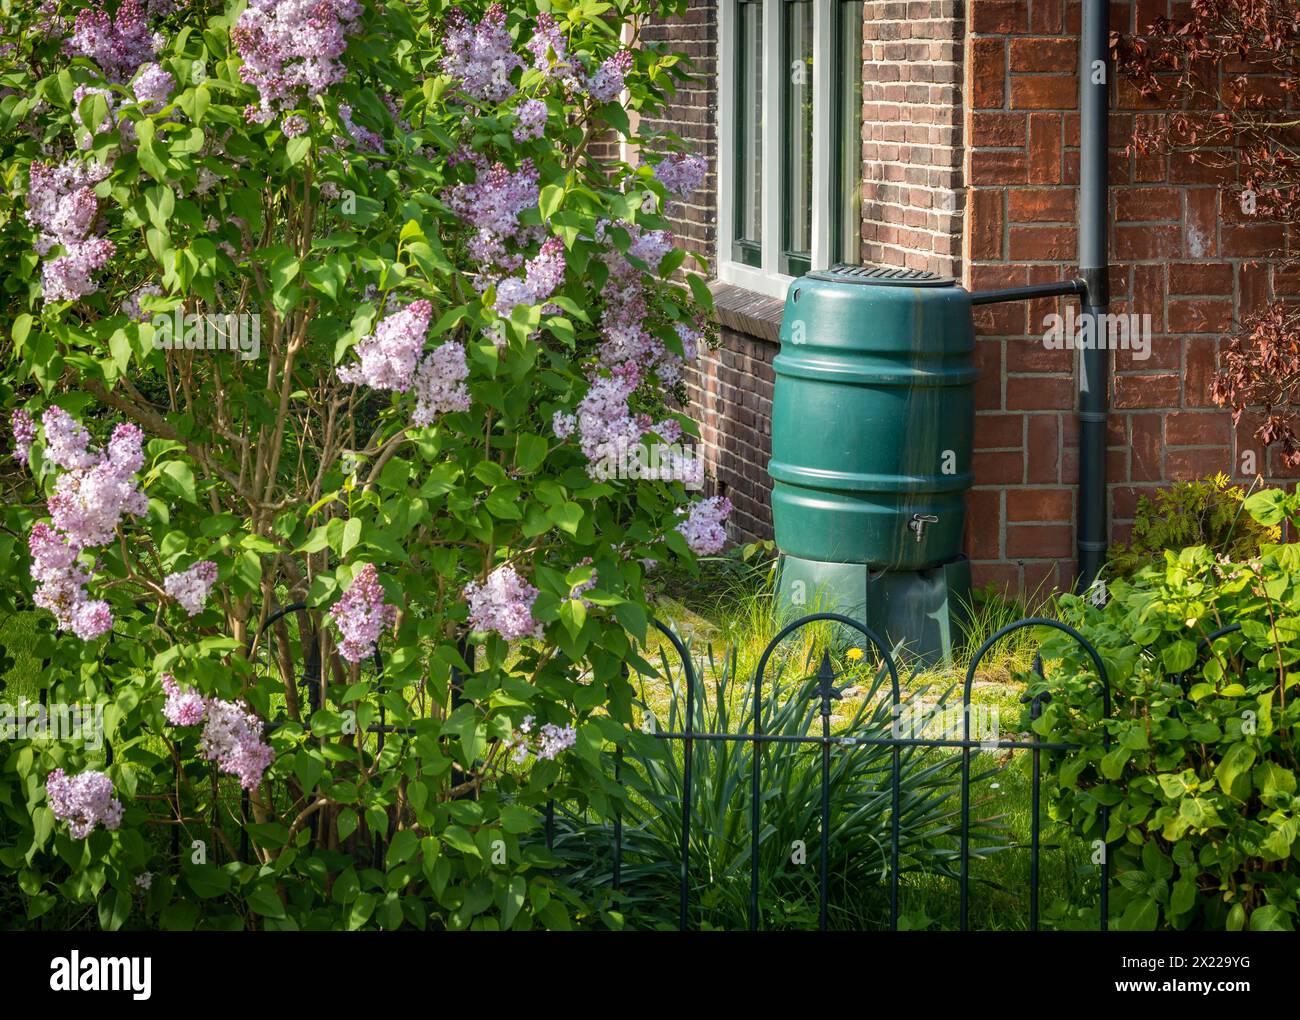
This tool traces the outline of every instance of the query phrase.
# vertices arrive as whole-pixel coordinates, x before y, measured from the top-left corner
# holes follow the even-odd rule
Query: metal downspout
[[[1080,123],[1079,258],[1080,274],[1087,286],[1083,316],[1091,321],[1092,344],[1080,351],[1079,380],[1079,473],[1077,525],[1078,591],[1089,588],[1103,564],[1108,544],[1107,431],[1110,368],[1104,324],[1109,305],[1108,256],[1108,193],[1109,17],[1108,0],[1083,0],[1080,46]]]

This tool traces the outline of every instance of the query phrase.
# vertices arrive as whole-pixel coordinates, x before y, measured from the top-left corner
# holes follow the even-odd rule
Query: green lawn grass
[[[38,613],[33,611],[12,613],[0,622],[0,645],[14,660],[11,667],[0,674],[0,702],[16,705],[25,700],[34,702],[38,697],[41,663],[31,653],[38,631]]]

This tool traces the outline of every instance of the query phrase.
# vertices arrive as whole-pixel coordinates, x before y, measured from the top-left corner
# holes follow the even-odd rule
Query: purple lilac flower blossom
[[[545,101],[538,99],[527,99],[516,108],[518,123],[513,132],[513,136],[516,141],[521,143],[542,137],[546,126],[549,112]]]
[[[258,785],[273,756],[273,750],[263,739],[263,723],[242,701],[232,702],[208,697],[206,701],[204,729],[200,739],[200,753],[206,760],[215,761],[221,771],[238,777],[242,789],[251,790]]]
[[[514,640],[528,636],[541,637],[543,627],[532,617],[532,607],[539,593],[537,589],[521,577],[512,565],[506,564],[495,569],[482,584],[472,580],[465,586],[464,593],[470,608],[469,624],[472,630],[495,632],[507,640]]]
[[[72,838],[85,839],[98,824],[109,830],[119,829],[124,807],[115,796],[111,780],[102,772],[90,770],[68,777],[62,768],[56,768],[47,776],[46,791],[50,807],[56,819],[67,822]]]
[[[241,701],[227,701],[214,697],[204,697],[194,690],[182,687],[171,674],[164,673],[160,677],[162,687],[167,697],[162,713],[171,725],[184,726],[205,725],[200,740],[200,753],[207,760],[216,762],[221,771],[237,776],[243,789],[250,790],[257,786],[273,757],[273,751],[263,738],[264,723]]]
[[[173,725],[182,726],[195,726],[205,718],[207,707],[206,699],[196,691],[188,688],[182,688],[170,673],[163,673],[160,677],[161,685],[167,697],[163,710],[164,717]]]
[[[634,66],[634,57],[631,50],[622,49],[604,61],[593,75],[587,81],[586,89],[591,98],[600,103],[610,102],[616,99],[624,88],[626,75]]]
[[[463,380],[468,376],[469,371],[464,348],[459,342],[449,340],[423,358],[416,372],[415,385],[417,404],[412,416],[412,425],[421,426],[431,424],[438,414],[470,410],[470,398],[468,389]]]
[[[11,413],[11,425],[14,441],[14,450],[12,455],[14,459],[25,465],[29,462],[31,446],[35,439],[37,434],[35,421],[26,409],[18,408]]]
[[[576,728],[572,726],[561,727],[555,724],[548,723],[541,726],[541,745],[537,752],[537,758],[544,760],[553,759],[562,751],[573,746],[576,742]]]
[[[156,63],[150,62],[139,70],[132,88],[137,101],[144,106],[163,107],[177,85],[173,75]]]
[[[72,544],[80,548],[103,545],[112,540],[123,515],[143,516],[147,510],[147,499],[140,490],[135,475],[143,465],[142,434],[136,425],[118,424],[107,446],[91,466],[67,471],[56,480],[54,494],[47,500],[54,528],[66,536]]]
[[[102,6],[80,11],[75,21],[72,33],[66,45],[71,54],[88,58],[97,64],[109,80],[118,82],[127,81],[141,64],[151,60],[164,43],[162,37],[150,31],[145,11],[139,0],[123,0],[112,19]]]
[[[569,438],[577,428],[577,416],[560,410],[554,413],[552,420],[552,428],[558,438],[563,439]]]
[[[405,392],[412,387],[430,322],[432,307],[429,301],[421,299],[414,302],[380,320],[373,332],[358,342],[353,350],[359,361],[336,369],[338,378],[345,383],[368,386],[375,389]]]
[[[484,102],[500,102],[510,97],[516,91],[510,81],[510,72],[523,66],[523,60],[513,51],[513,42],[505,24],[507,15],[502,4],[492,4],[485,12],[482,20],[475,26],[459,8],[452,8],[447,17],[445,36],[445,54],[441,63],[442,70],[460,81],[462,90],[475,99]]]
[[[362,150],[382,153],[386,150],[383,138],[377,133],[353,120],[353,109],[349,104],[340,103],[338,107],[339,121],[353,142]]]
[[[281,130],[285,137],[294,138],[305,134],[309,129],[310,125],[306,118],[300,114],[292,113],[285,116],[281,122]]]
[[[168,595],[178,602],[191,618],[201,612],[217,579],[218,571],[217,564],[209,560],[202,560],[185,570],[168,574],[164,579],[163,586]]]
[[[669,153],[654,167],[654,175],[663,185],[668,192],[682,198],[686,198],[703,184],[708,168],[707,161],[700,156],[681,153]]]
[[[538,255],[527,262],[525,278],[507,277],[497,283],[495,309],[501,317],[508,317],[515,306],[520,304],[529,305],[543,304],[563,283],[566,266],[563,241],[557,237],[551,237],[544,242]]]
[[[32,557],[31,576],[39,583],[33,599],[38,606],[52,612],[60,630],[70,630],[83,640],[92,640],[112,628],[112,614],[106,602],[89,600],[85,586],[91,577],[77,562],[83,550],[110,542],[124,514],[140,516],[147,511],[147,500],[140,490],[135,475],[143,465],[142,434],[134,425],[118,424],[104,451],[91,451],[88,432],[60,407],[49,407],[43,416],[47,460],[63,470],[48,501],[52,524],[36,523],[29,534],[29,547]]]
[[[358,0],[251,0],[231,31],[231,37],[242,60],[241,78],[259,91],[259,104],[248,116],[255,122],[268,123],[277,111],[299,105],[300,100],[312,98],[345,77],[346,70],[341,61],[349,36],[356,31],[363,9]]]
[[[143,321],[146,314],[141,304],[141,299],[146,296],[157,297],[162,296],[163,290],[158,284],[149,283],[141,286],[123,300],[119,306],[119,311],[133,321]]]
[[[350,585],[328,614],[340,632],[339,654],[349,662],[359,662],[372,655],[383,631],[395,621],[398,609],[385,603],[385,593],[379,581],[377,570],[373,564],[365,564],[354,574]]]
[[[43,267],[43,293],[46,301],[75,300],[95,292],[99,287],[92,274],[105,266],[115,251],[113,242],[93,234],[100,212],[99,202],[92,187],[107,175],[108,169],[97,164],[84,165],[73,160],[56,166],[34,161],[29,170],[27,221],[37,232],[36,252],[45,258],[56,245],[64,248],[64,254],[47,260]]]
[[[567,48],[564,33],[553,15],[547,12],[537,14],[535,31],[524,47],[534,56],[534,68],[552,74],[558,69],[568,68]]]
[[[686,511],[686,519],[677,525],[677,529],[685,538],[690,549],[698,555],[711,555],[721,551],[727,541],[723,523],[732,510],[732,503],[726,497],[713,497],[693,502]]]

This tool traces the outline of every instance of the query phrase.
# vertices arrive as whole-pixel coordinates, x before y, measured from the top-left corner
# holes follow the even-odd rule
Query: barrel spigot
[[[912,515],[912,518],[908,525],[909,529],[915,532],[917,543],[922,542],[924,530],[927,524],[938,523],[938,517],[934,515],[917,513]]]

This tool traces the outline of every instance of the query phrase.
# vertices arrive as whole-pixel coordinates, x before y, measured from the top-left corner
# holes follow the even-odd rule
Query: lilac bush
[[[693,500],[679,481],[614,477],[607,461],[630,445],[689,442],[699,433],[684,410],[683,368],[708,342],[710,299],[702,264],[677,246],[665,214],[703,182],[708,167],[671,135],[634,134],[685,76],[680,58],[640,38],[657,1],[575,7],[383,0],[45,1],[0,12],[0,140],[6,173],[0,227],[6,270],[6,530],[0,548],[13,583],[9,608],[38,608],[43,628],[36,648],[51,701],[102,707],[105,745],[19,741],[0,758],[0,877],[18,875],[32,917],[59,903],[95,903],[106,927],[572,927],[602,916],[567,887],[540,837],[543,806],[554,797],[601,815],[627,793],[611,779],[608,755],[637,742],[625,665],[648,630],[647,572],[657,563],[716,552],[725,540],[726,500]],[[624,132],[647,162],[628,166],[595,142]]]

